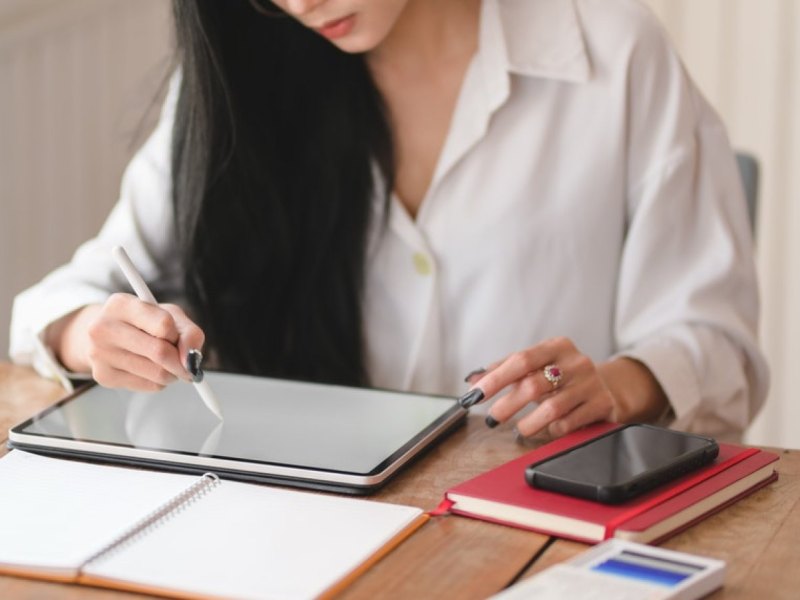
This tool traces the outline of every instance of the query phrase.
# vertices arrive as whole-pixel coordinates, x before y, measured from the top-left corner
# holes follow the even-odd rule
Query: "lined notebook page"
[[[176,475],[55,459],[13,450],[0,460],[0,568],[17,566],[62,573],[75,570],[84,560],[139,520],[197,480],[196,476]]]
[[[161,588],[229,598],[309,598],[317,596],[367,559],[423,512],[416,508],[224,481],[207,494],[148,534],[87,566],[85,574]]]

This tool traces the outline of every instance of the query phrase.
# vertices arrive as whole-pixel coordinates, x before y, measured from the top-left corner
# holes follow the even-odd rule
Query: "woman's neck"
[[[386,70],[405,73],[427,71],[474,54],[477,47],[477,35],[481,0],[409,0],[389,35],[375,48],[367,53],[367,62],[373,73]]]

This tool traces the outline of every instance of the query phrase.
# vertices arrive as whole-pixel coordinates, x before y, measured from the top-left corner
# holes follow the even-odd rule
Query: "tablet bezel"
[[[212,471],[224,478],[242,481],[274,484],[318,490],[360,495],[373,493],[385,484],[395,472],[429,446],[464,422],[467,413],[453,397],[453,406],[387,457],[368,473],[358,473],[331,469],[267,462],[254,459],[207,456],[179,450],[139,447],[121,443],[90,441],[45,434],[24,432],[33,422],[62,407],[96,385],[90,383],[80,387],[54,404],[9,430],[8,447],[56,457],[81,458],[86,460],[194,474],[201,474]],[[448,398],[444,396],[370,388],[376,392],[385,391],[395,394]]]

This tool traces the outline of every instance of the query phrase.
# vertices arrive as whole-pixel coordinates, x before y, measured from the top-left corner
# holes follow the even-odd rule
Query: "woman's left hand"
[[[510,385],[509,393],[498,399],[490,409],[486,422],[491,428],[508,420],[529,403],[538,403],[537,408],[518,421],[517,429],[522,436],[531,436],[546,428],[551,436],[560,436],[597,421],[619,421],[651,418],[666,406],[667,401],[662,389],[647,367],[635,360],[622,358],[598,365],[578,349],[569,338],[560,337],[547,340],[525,350],[511,354],[503,360],[490,366],[489,370],[468,378],[473,390],[480,389],[488,400]]]

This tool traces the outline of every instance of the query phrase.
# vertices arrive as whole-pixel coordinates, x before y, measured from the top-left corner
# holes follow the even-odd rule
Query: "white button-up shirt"
[[[620,354],[641,360],[653,372],[669,398],[677,427],[733,440],[740,435],[766,396],[768,373],[756,341],[758,302],[751,238],[739,176],[721,121],[699,94],[652,14],[631,0],[484,0],[481,10],[479,48],[466,73],[441,156],[415,221],[394,197],[386,230],[376,215],[367,253],[364,311],[368,372],[374,386],[460,395],[467,372],[553,336],[568,336],[596,362]],[[11,356],[19,362],[32,362],[48,375],[56,371],[40,341],[47,324],[85,304],[104,301],[110,292],[126,288],[109,252],[113,245],[122,244],[161,297],[181,298],[181,277],[175,266],[169,154],[176,86],[174,82],[158,128],[127,169],[118,203],[98,237],[80,247],[71,262],[16,298],[13,318]],[[375,212],[380,214],[382,201],[376,197]]]

